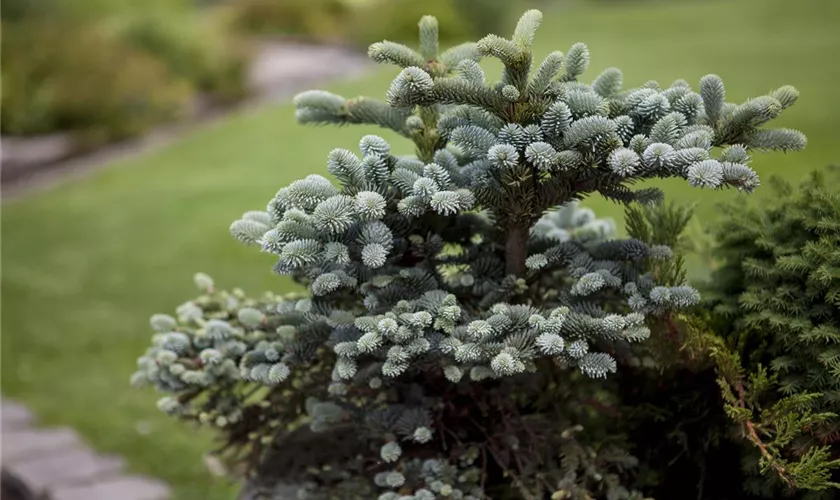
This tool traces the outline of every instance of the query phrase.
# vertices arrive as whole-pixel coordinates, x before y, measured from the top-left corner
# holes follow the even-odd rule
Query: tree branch
[[[752,421],[747,418],[744,423],[747,438],[757,447],[762,455],[781,480],[787,485],[792,488],[796,487],[795,481],[790,475],[785,468],[778,464],[776,458],[770,453],[758,434]],[[746,409],[743,383],[739,380],[737,384],[737,388],[739,400],[739,407]]]

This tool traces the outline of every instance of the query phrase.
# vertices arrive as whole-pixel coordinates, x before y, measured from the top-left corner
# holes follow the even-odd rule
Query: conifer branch
[[[746,418],[742,423],[745,435],[759,450],[762,456],[768,465],[785,484],[791,488],[796,488],[795,478],[791,476],[782,464],[780,464],[776,457],[768,451],[767,447],[763,442],[756,431],[755,425],[750,418]],[[744,392],[743,382],[739,380],[736,385],[739,407],[747,412],[744,398],[745,390]]]

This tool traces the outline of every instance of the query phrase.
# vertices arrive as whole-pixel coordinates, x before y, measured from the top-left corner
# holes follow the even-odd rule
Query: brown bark
[[[529,227],[513,226],[508,233],[505,247],[506,271],[508,275],[512,274],[521,277],[525,275],[526,271],[526,267],[525,263],[527,256],[527,250]]]

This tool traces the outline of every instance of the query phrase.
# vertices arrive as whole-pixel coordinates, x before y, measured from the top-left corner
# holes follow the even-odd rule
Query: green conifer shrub
[[[808,289],[808,279],[818,274],[803,268],[774,278],[751,277],[748,270],[758,255],[766,266],[781,265],[788,254],[808,256],[811,248],[821,248],[835,254],[837,246],[830,235],[813,227],[831,227],[837,215],[837,196],[826,189],[832,184],[818,171],[795,191],[785,183],[773,180],[776,197],[753,207],[740,198],[721,207],[726,219],[715,229],[716,241],[709,251],[719,266],[703,291],[705,302],[689,312],[667,313],[650,321],[651,339],[636,346],[609,391],[619,396],[614,411],[621,413],[629,442],[643,467],[656,473],[656,486],[648,491],[656,498],[694,497],[708,499],[800,498],[809,500],[835,498],[840,487],[840,451],[830,433],[836,428],[836,410],[825,404],[838,379],[825,365],[814,364],[831,357],[835,342],[815,343],[786,335],[796,332],[776,320],[770,323],[782,289],[788,287]],[[627,207],[628,234],[649,244],[667,244],[675,250],[675,258],[654,271],[662,280],[681,280],[680,254],[687,249],[680,236],[691,217],[691,209],[663,204],[649,207]],[[800,366],[821,372],[812,386],[789,388],[784,379],[793,373],[777,369],[777,356],[801,360]],[[833,329],[836,319],[830,314],[810,316],[811,329]],[[762,312],[758,315],[748,301],[749,291],[763,293]],[[801,308],[808,301],[791,301]]]
[[[726,204],[722,221],[714,232],[716,243],[712,253],[720,265],[712,277],[706,300],[712,308],[713,327],[731,351],[725,393],[729,413],[742,421],[746,437],[758,447],[761,468],[777,471],[778,481],[755,479],[748,485],[756,492],[774,495],[782,485],[823,489],[832,482],[831,468],[840,466],[840,294],[840,196],[837,173],[816,171],[797,188],[779,179],[772,179],[773,196],[760,205],[750,206],[740,203]],[[833,486],[840,487],[840,475],[834,473]]]
[[[380,499],[587,498],[642,499],[648,482],[639,476],[616,415],[600,410],[611,397],[608,380],[649,336],[654,318],[697,305],[700,296],[678,276],[664,277],[654,270],[670,265],[675,253],[666,245],[613,237],[612,225],[574,203],[595,192],[619,203],[654,203],[663,197],[658,188],[630,189],[642,179],[680,177],[697,188],[755,190],[759,178],[747,164],[752,149],[801,150],[806,138],[794,130],[761,128],[797,99],[791,86],[741,104],[726,103],[722,80],[712,74],[701,79],[699,94],[681,79],[664,89],[655,82],[624,91],[620,70],[607,69],[588,85],[578,80],[590,63],[587,46],[575,43],[565,54],[555,51],[534,67],[530,47],[542,14],[532,10],[522,15],[510,40],[495,35],[440,51],[436,18],[421,18],[418,50],[387,41],[370,46],[371,59],[403,67],[382,101],[364,97],[348,99],[325,91],[307,91],[294,98],[299,122],[311,124],[373,124],[395,131],[415,143],[415,156],[394,156],[386,140],[371,134],[360,138],[359,153],[337,148],[328,153],[327,168],[335,182],[315,173],[280,189],[264,210],[248,211],[229,228],[235,239],[277,256],[274,272],[290,276],[308,289],[303,296],[267,294],[257,299],[216,289],[207,275],[196,276],[203,295],[178,307],[176,317],[155,314],[153,345],[141,359],[133,381],[170,393],[158,403],[164,412],[219,428],[232,464],[240,464],[250,476],[247,498],[280,498],[282,483],[298,484],[302,498]],[[490,84],[477,60],[494,56],[505,66],[500,81]]]

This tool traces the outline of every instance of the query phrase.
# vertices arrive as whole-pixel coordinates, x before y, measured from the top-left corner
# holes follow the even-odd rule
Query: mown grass
[[[238,285],[251,292],[288,288],[290,283],[269,273],[273,259],[237,245],[227,234],[227,225],[245,210],[262,207],[278,188],[308,173],[325,171],[325,155],[334,147],[354,148],[363,133],[383,133],[372,128],[303,128],[294,123],[292,108],[287,104],[233,117],[214,127],[192,134],[167,149],[115,165],[86,179],[2,206],[2,392],[31,406],[44,423],[75,426],[97,449],[126,455],[132,469],[170,481],[179,499],[231,499],[236,488],[223,480],[211,478],[202,465],[201,457],[212,445],[209,435],[173,421],[155,410],[156,394],[127,387],[135,359],[149,343],[148,315],[170,310],[194,294],[190,278],[195,271],[209,272],[223,288]],[[800,100],[777,124],[802,129],[810,139],[806,152],[757,156],[753,164],[760,175],[777,174],[796,181],[808,170],[839,161],[840,97],[834,83],[840,80],[840,65],[835,64],[840,45],[833,21],[840,18],[840,3],[814,0],[717,1],[699,2],[593,2],[550,11],[536,42],[537,60],[550,50],[565,50],[575,41],[586,41],[592,52],[591,78],[608,65],[622,67],[628,86],[654,78],[665,84],[682,77],[695,84],[705,73],[716,72],[724,78],[730,99],[739,100],[791,83],[803,92]],[[699,202],[697,227],[714,225],[715,203],[738,195],[695,190],[680,181],[662,183],[669,197],[682,202]],[[382,95],[395,72],[388,68],[357,82],[331,86],[331,90],[347,95]],[[602,215],[621,216],[621,208],[597,198],[586,201]],[[400,141],[402,152],[411,152],[408,145]]]

